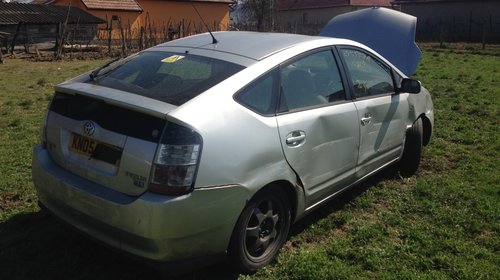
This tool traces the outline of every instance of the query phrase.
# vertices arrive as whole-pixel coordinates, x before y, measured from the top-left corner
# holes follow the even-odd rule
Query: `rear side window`
[[[336,61],[331,50],[327,49],[309,54],[282,66],[281,69],[281,89],[282,91],[280,109],[297,110],[301,110],[304,108],[315,106],[320,106],[331,103],[345,100],[345,93]]]
[[[254,111],[263,115],[272,115],[275,113],[277,104],[277,88],[279,79],[278,78],[278,71],[275,69],[254,81],[246,87],[235,96],[235,100],[241,104]]]
[[[129,92],[166,102],[178,106],[183,104],[218,83],[240,71],[243,67],[239,65],[216,59],[186,54],[178,54],[163,52],[144,52],[137,55],[117,63],[110,66],[111,70],[103,69],[100,75],[88,82],[104,86]]]

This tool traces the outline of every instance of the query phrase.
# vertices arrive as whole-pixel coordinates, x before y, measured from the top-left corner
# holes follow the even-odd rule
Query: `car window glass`
[[[281,82],[282,98],[281,102],[290,110],[319,105],[342,100],[345,100],[345,93],[336,61],[331,50],[325,50],[305,56],[286,65],[281,68]],[[279,107],[283,108],[283,104]]]
[[[157,72],[158,74],[172,75],[182,77],[193,80],[198,79],[207,79],[211,77],[212,71],[212,65],[202,62],[204,61],[188,60],[180,61],[174,68],[172,64],[166,63],[161,64]],[[194,68],[197,71],[193,71]]]
[[[352,81],[354,94],[358,98],[375,95],[393,93],[394,91],[393,81],[391,72],[389,68],[371,56],[363,52],[352,49],[341,49],[341,54],[347,66]]]
[[[245,106],[257,112],[265,115],[274,114],[276,109],[276,101],[275,86],[277,79],[275,72],[274,71],[259,78],[244,89],[236,95],[236,100]]]
[[[198,56],[187,54],[178,54],[163,52],[150,52],[140,53],[132,58],[124,60],[121,64],[95,79],[88,82],[133,93],[152,98],[175,105],[181,105],[213,86],[244,68],[242,66],[227,62],[211,58]]]

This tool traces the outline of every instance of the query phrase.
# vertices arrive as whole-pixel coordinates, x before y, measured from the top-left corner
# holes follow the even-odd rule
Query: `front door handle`
[[[289,133],[286,138],[286,143],[288,146],[292,146],[295,147],[300,145],[304,143],[306,138],[306,135],[304,131],[294,131],[290,133]]]

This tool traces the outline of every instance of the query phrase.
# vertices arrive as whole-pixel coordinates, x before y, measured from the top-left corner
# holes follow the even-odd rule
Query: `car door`
[[[357,173],[358,179],[398,159],[402,152],[406,128],[405,120],[407,119],[409,106],[407,100],[407,94],[395,94],[395,80],[393,72],[390,67],[365,50],[351,47],[341,47],[339,53],[344,63],[352,93],[355,99],[354,104],[357,110],[360,132],[360,142]]]
[[[353,181],[358,154],[359,136],[359,125],[357,111],[352,101],[347,100],[343,82],[333,51],[329,48],[312,52],[281,65],[280,69],[281,79],[279,112],[276,118],[284,154],[289,164],[299,176],[306,192],[306,204],[310,206],[324,199],[326,195],[333,193]]]

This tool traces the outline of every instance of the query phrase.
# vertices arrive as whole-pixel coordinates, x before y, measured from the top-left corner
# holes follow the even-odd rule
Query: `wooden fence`
[[[119,18],[116,26],[109,21],[105,26],[101,26],[98,31],[94,43],[104,48],[107,52],[112,53],[115,49],[120,49],[120,55],[125,56],[132,52],[139,51],[156,45],[165,42],[192,35],[207,32],[209,28],[213,32],[222,30],[228,27],[222,28],[218,22],[213,22],[206,26],[190,20],[183,20],[176,22],[169,20],[166,22],[159,24],[151,22],[146,18],[146,24],[137,28],[133,28],[130,22],[124,23]]]
[[[130,22],[122,22],[118,19],[115,23],[110,19],[107,23],[99,26],[71,25],[60,24],[57,34],[53,34],[53,44],[47,49],[53,52],[53,58],[60,59],[66,56],[71,56],[79,52],[94,52],[102,55],[117,56],[126,56],[130,54],[156,45],[165,42],[184,37],[205,32],[209,29],[213,31],[228,30],[236,30],[257,31],[257,26],[240,24],[227,27],[221,27],[218,22],[208,23],[208,27],[190,20],[173,21],[169,20],[160,24],[147,20],[143,26],[134,29]],[[476,20],[471,18],[469,22],[465,23],[458,20],[420,21],[417,30],[417,41],[449,42],[482,42],[483,44],[500,43],[500,22],[495,18]],[[21,34],[15,38],[12,34],[2,33],[0,37],[0,64],[6,53],[14,53],[14,45],[24,47],[24,52],[34,54],[40,59],[40,53],[35,41],[32,39],[36,37]],[[317,35],[323,26],[319,24],[304,24],[300,22],[285,25],[265,26],[263,31],[282,32],[313,35]],[[89,36],[89,30],[95,35]]]

